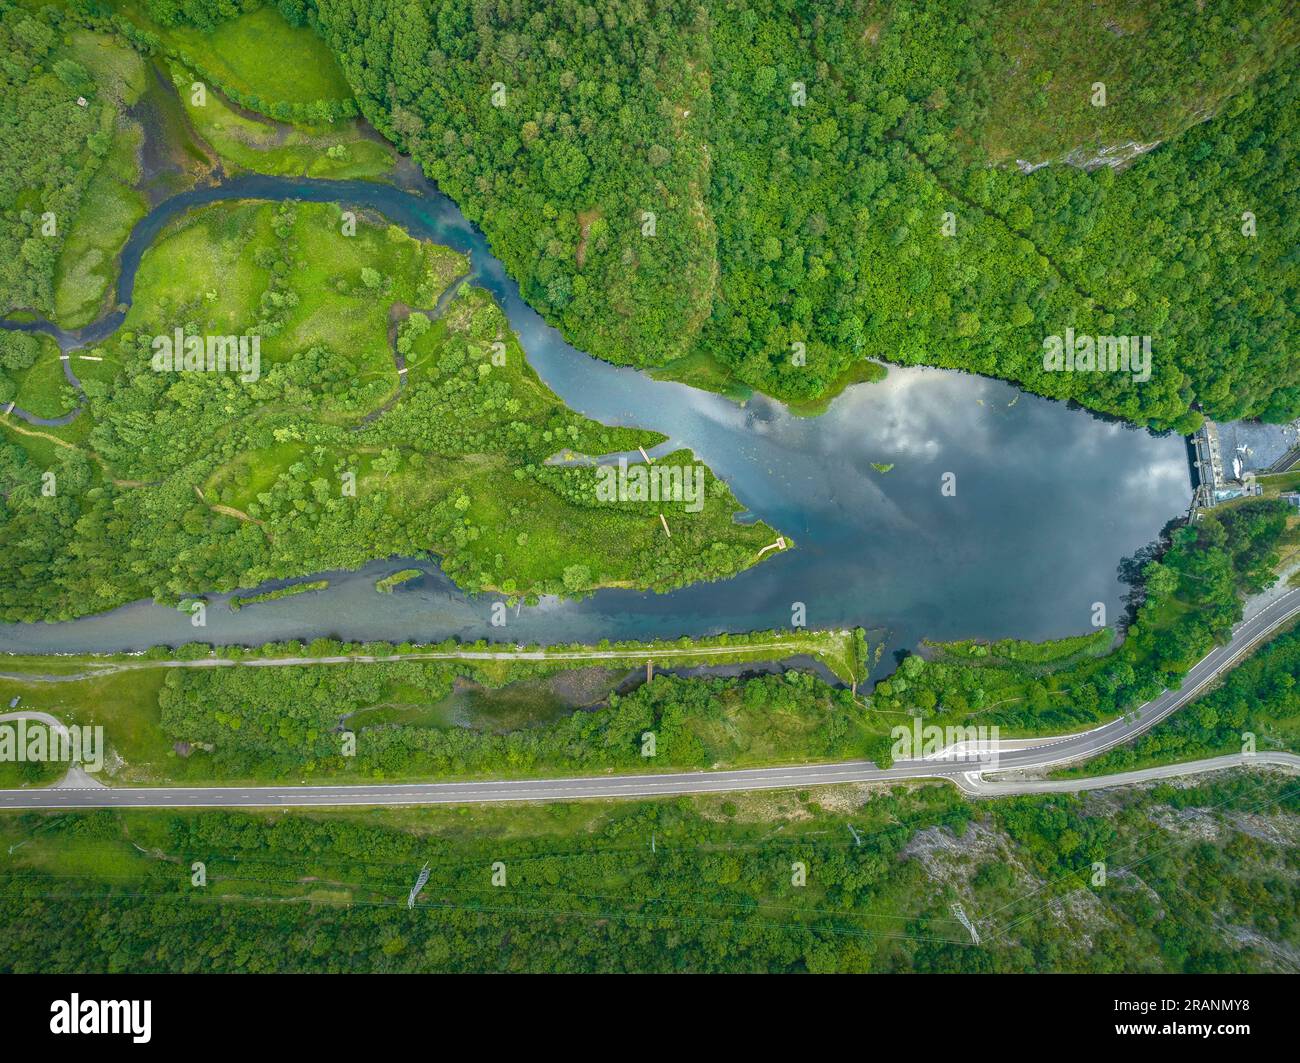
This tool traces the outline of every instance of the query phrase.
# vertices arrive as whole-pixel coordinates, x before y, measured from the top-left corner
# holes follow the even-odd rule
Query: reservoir
[[[118,302],[128,303],[141,255],[168,221],[198,205],[223,199],[311,199],[376,210],[412,233],[471,255],[471,283],[487,288],[501,303],[537,374],[573,409],[602,422],[659,430],[671,439],[662,449],[687,446],[729,484],[744,506],[797,543],[730,580],[691,586],[666,595],[607,589],[579,602],[548,601],[509,612],[506,627],[490,626],[492,596],[466,597],[440,572],[435,558],[387,558],[353,572],[301,573],[331,580],[325,591],[229,611],[224,596],[211,596],[206,628],[193,628],[187,615],[146,601],[69,622],[0,625],[0,652],[110,652],[192,641],[247,644],[328,636],[357,641],[437,641],[450,637],[544,643],[679,637],[786,627],[801,604],[809,627],[863,626],[894,649],[924,638],[1050,638],[1087,633],[1098,601],[1112,623],[1124,612],[1119,565],[1187,511],[1192,487],[1185,443],[1028,394],[1000,381],[944,370],[891,367],[885,381],[851,386],[818,417],[803,417],[760,395],[745,404],[597,360],[573,348],[526,303],[481,234],[449,199],[425,181],[408,190],[382,184],[247,175],[165,199],[136,227],[123,253]],[[101,340],[120,324],[120,310],[74,334],[48,328],[65,348]],[[377,578],[413,566],[425,574],[385,595],[374,591]]]

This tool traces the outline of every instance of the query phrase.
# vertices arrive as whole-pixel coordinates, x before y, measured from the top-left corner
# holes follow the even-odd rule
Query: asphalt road
[[[1286,752],[1264,751],[1252,755],[1234,754],[1175,764],[1162,765],[1108,776],[1058,780],[1001,780],[978,777],[957,779],[958,786],[966,793],[979,796],[993,796],[1017,794],[1070,793],[1150,782],[1165,779],[1243,767],[1277,767],[1300,772],[1300,756]]]
[[[974,750],[960,758],[899,761],[884,770],[867,761],[683,773],[438,783],[381,783],[360,785],[180,787],[113,787],[70,785],[41,789],[0,790],[0,808],[29,809],[128,807],[138,808],[417,805],[644,797],[732,791],[803,788],[844,783],[887,782],[916,778],[948,778],[970,795],[996,795],[1100,788],[1244,765],[1300,767],[1300,758],[1287,754],[1262,753],[1250,758],[1231,756],[1099,778],[1051,781],[1013,777],[1092,756],[1129,740],[1193,699],[1222,673],[1300,611],[1300,588],[1287,592],[1250,619],[1239,624],[1228,644],[1214,649],[1191,669],[1179,689],[1166,691],[1125,718],[1076,735],[1002,742],[997,751],[996,774],[1014,773],[1012,778],[990,778],[995,765],[978,761]]]

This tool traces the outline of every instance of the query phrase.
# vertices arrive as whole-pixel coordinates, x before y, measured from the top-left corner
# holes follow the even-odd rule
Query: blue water
[[[1184,441],[1175,435],[1158,436],[1027,394],[998,381],[947,371],[892,367],[885,382],[851,386],[818,418],[801,418],[761,395],[742,407],[722,397],[593,359],[570,346],[527,305],[480,232],[432,185],[413,192],[381,184],[248,176],[167,199],[138,224],[122,256],[119,303],[128,304],[140,258],[169,220],[202,204],[232,198],[316,200],[376,209],[415,235],[451,246],[471,257],[471,280],[498,298],[537,373],[571,408],[603,422],[657,429],[710,465],[750,511],[799,543],[733,579],[662,595],[609,589],[581,602],[548,601],[510,613],[504,629],[489,624],[492,595],[468,599],[443,576],[432,559],[378,561],[354,573],[326,573],[332,584],[325,592],[229,611],[221,603],[209,607],[206,628],[196,629],[177,611],[146,602],[66,623],[0,625],[0,652],[114,651],[185,642],[248,643],[329,635],[351,640],[434,641],[451,636],[540,643],[697,635],[790,626],[795,603],[803,603],[809,627],[862,625],[899,647],[926,638],[1059,637],[1089,631],[1094,602],[1104,602],[1111,620],[1121,615],[1119,561],[1150,541],[1189,505],[1191,486]],[[121,323],[120,311],[75,334],[50,330],[65,348],[100,341]],[[420,567],[427,575],[387,596],[373,591],[376,578],[404,567]],[[945,473],[956,474],[956,495],[940,492]],[[871,463],[894,465],[882,474]]]

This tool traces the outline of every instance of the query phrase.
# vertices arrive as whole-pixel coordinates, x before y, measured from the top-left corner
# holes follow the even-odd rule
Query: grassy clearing
[[[1219,109],[1226,99],[1254,81],[1297,36],[1294,20],[1264,11],[1265,23],[1249,24],[1254,12],[1225,13],[1218,4],[1153,3],[1149,0],[1114,0],[1103,5],[1084,0],[1016,0],[999,6],[992,29],[995,63],[1003,72],[996,91],[989,94],[989,114],[978,130],[984,149],[996,163],[1023,159],[1039,162],[1079,148],[1082,156],[1092,156],[1097,149],[1135,141],[1150,143],[1170,138]],[[1183,50],[1190,39],[1202,41],[1196,63],[1188,63]],[[1106,85],[1105,104],[1093,104],[1095,83]]]
[[[51,337],[39,335],[41,350],[37,361],[20,375],[18,391],[14,401],[19,408],[41,417],[54,418],[66,413],[77,404],[76,394],[65,378],[59,348]],[[57,429],[38,429],[42,431],[57,431]]]
[[[136,189],[139,173],[137,155],[143,135],[137,122],[125,121],[119,123],[108,155],[88,187],[82,207],[74,222],[56,268],[55,283],[55,320],[66,329],[78,328],[96,319],[113,291],[118,274],[117,257],[135,225],[146,213],[146,199]]]
[[[375,408],[396,393],[397,376],[388,339],[389,310],[395,303],[431,308],[440,292],[439,281],[445,271],[466,269],[466,259],[454,251],[414,240],[396,227],[379,225],[382,219],[372,219],[375,224],[359,225],[354,236],[343,236],[342,209],[333,206],[305,205],[299,210],[292,237],[296,258],[291,282],[298,299],[278,335],[269,339],[265,347],[274,359],[321,345],[346,354],[356,368],[348,401],[337,409],[340,414]]]
[[[1300,469],[1292,471],[1258,477],[1258,482],[1263,487],[1265,495],[1272,496],[1284,492],[1289,492],[1300,489]]]
[[[243,510],[256,505],[257,496],[272,487],[281,473],[302,458],[310,450],[304,443],[284,442],[262,450],[240,455],[218,468],[208,480],[203,489],[206,497],[219,500],[223,504]]]
[[[314,125],[273,121],[241,111],[211,90],[200,107],[188,89],[195,77],[178,64],[171,64],[171,74],[186,114],[196,133],[207,142],[233,173],[241,169],[273,175],[304,176],[341,180],[378,178],[392,170],[396,160],[396,153],[385,143],[367,135],[360,121],[343,119]]]
[[[321,100],[346,100],[353,95],[330,49],[309,27],[291,27],[272,4],[225,22],[209,32],[188,26],[163,27],[152,21],[135,0],[110,0],[111,6],[141,28],[158,36],[166,48],[199,61],[206,76],[245,96],[258,97],[268,110],[276,104],[306,104]]]
[[[50,728],[30,720],[21,723],[15,720],[0,722],[0,735],[5,743],[14,742],[12,749],[6,749],[6,758],[0,760],[0,787],[9,789],[46,786],[57,782],[65,773],[66,765],[58,762],[17,760],[21,738],[25,749],[31,748],[30,744],[38,731],[44,736],[38,740],[45,742],[47,749],[52,748],[53,733]],[[10,711],[7,700],[0,708],[0,716]],[[28,707],[20,706],[20,710]]]
[[[40,469],[56,468],[64,455],[71,453],[84,453],[81,443],[89,427],[84,413],[68,426],[50,428],[30,426],[13,416],[0,414],[0,431],[6,440],[21,447],[34,467]]]
[[[208,207],[176,220],[144,255],[137,273],[133,303],[122,328],[132,331],[192,308],[203,315],[197,321],[211,334],[241,334],[252,324],[251,313],[266,285],[267,271],[255,261],[258,252],[272,247],[271,211],[262,204],[238,203]]]
[[[717,393],[738,402],[746,402],[753,394],[753,389],[742,383],[719,361],[706,352],[701,351],[683,356],[649,372],[654,379],[680,382],[697,389]]]
[[[107,675],[73,681],[47,682],[0,679],[2,703],[6,707],[14,696],[21,696],[20,709],[48,712],[67,725],[103,726],[108,751],[105,761],[105,771],[125,779],[132,779],[134,765],[147,764],[160,771],[175,757],[173,743],[160,728],[158,697],[164,678],[161,671]],[[57,674],[57,668],[66,668],[66,662],[46,659],[45,674]],[[57,781],[64,771],[59,768],[47,782]]]
[[[99,91],[105,93],[120,107],[133,105],[144,91],[146,75],[145,64],[139,53],[115,37],[77,29],[70,34],[66,46],[70,57],[82,65],[94,76]]]

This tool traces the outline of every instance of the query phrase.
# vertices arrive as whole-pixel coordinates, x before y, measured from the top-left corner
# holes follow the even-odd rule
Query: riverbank
[[[763,563],[722,584],[695,584],[666,596],[608,589],[576,602],[543,595],[519,608],[520,581],[509,591],[505,573],[452,567],[450,580],[432,567],[427,554],[395,559],[397,568],[419,567],[425,575],[379,598],[372,584],[388,574],[381,562],[313,573],[300,566],[288,579],[330,579],[330,588],[311,600],[266,602],[236,614],[213,609],[202,636],[216,643],[252,643],[325,634],[360,639],[442,636],[499,637],[492,607],[503,604],[511,637],[549,642],[710,634],[789,625],[798,609],[816,626],[865,626],[890,632],[890,650],[913,646],[921,638],[1059,638],[1087,629],[1089,602],[1100,600],[1117,612],[1125,586],[1113,576],[1117,560],[1149,543],[1169,516],[1184,510],[1188,476],[1175,439],[1130,432],[985,379],[939,371],[896,368],[885,382],[849,387],[819,418],[807,419],[758,395],[742,409],[724,399],[590,359],[568,345],[534,313],[476,228],[429,183],[411,174],[407,191],[371,184],[249,177],[158,203],[136,230],[122,257],[123,287],[159,234],[188,209],[240,196],[342,203],[373,209],[414,236],[451,247],[471,259],[469,283],[496,298],[531,370],[575,412],[612,426],[638,425],[689,450],[724,480],[748,515],[798,541],[798,550],[766,554]],[[133,650],[194,637],[187,618],[142,600],[105,614],[96,592],[80,592],[74,608],[95,613],[69,624],[0,627],[0,650]],[[644,568],[660,565],[663,546],[685,546],[670,514],[667,534],[651,514],[651,529],[660,545],[645,555]],[[517,550],[520,533],[507,514],[488,514],[505,526],[487,561]],[[222,601],[210,583],[188,579],[173,592]],[[100,342],[117,323],[110,319],[64,343]],[[242,596],[275,591],[280,580],[258,579],[232,593]],[[111,383],[120,366],[89,362],[90,379]],[[40,450],[38,462],[65,448],[19,435],[9,437]],[[574,557],[563,566],[577,582],[587,561]],[[69,583],[86,579],[74,565],[58,570]],[[1067,457],[1082,446],[1094,457],[1082,466]],[[81,418],[55,438],[90,431]],[[117,475],[121,482],[143,484],[153,475]],[[502,595],[463,593],[494,586]],[[709,556],[692,546],[684,556]]]

